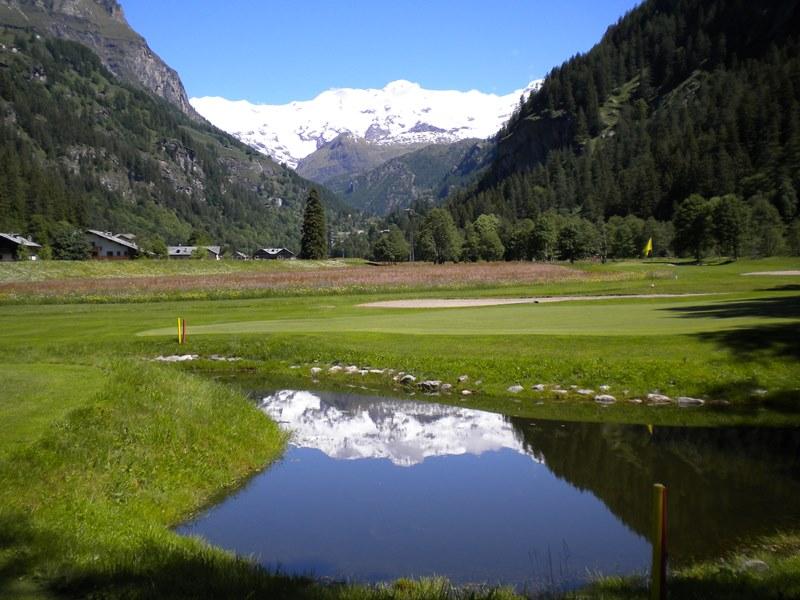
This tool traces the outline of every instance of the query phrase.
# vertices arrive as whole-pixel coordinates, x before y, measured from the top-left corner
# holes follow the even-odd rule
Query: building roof
[[[285,251],[293,255],[295,254],[286,248],[262,248],[256,251],[258,252],[262,252],[273,255],[278,254]]]
[[[15,244],[33,248],[40,248],[42,246],[30,240],[19,234],[13,233],[0,233],[0,237],[10,241]]]
[[[108,240],[136,251],[140,251],[137,245],[129,239],[120,235],[116,235],[110,232],[105,232],[91,229],[87,229],[87,232]]]
[[[186,246],[180,245],[178,246],[168,246],[168,256],[191,256],[192,254],[198,247],[205,248],[212,253],[216,255],[221,255],[221,246],[216,245],[204,246]]]

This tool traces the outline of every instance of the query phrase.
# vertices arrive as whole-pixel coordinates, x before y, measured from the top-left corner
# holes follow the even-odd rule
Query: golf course
[[[515,597],[513,589],[460,589],[443,580],[402,581],[381,586],[335,585],[265,571],[249,560],[171,531],[173,527],[222,498],[281,457],[288,437],[249,397],[250,389],[339,391],[429,401],[520,418],[665,426],[798,428],[800,420],[800,262],[796,258],[705,262],[640,261],[600,263],[370,266],[358,261],[189,262],[21,263],[0,266],[0,329],[3,341],[0,364],[0,596],[13,598],[98,597],[151,597],[152,589],[176,597],[296,597],[319,598]],[[795,530],[778,530],[772,537],[746,540],[713,561],[680,568],[671,576],[682,597],[727,597],[734,581],[745,597],[787,598],[800,593],[800,537]],[[646,597],[646,587],[639,579],[602,578],[577,593],[582,597]],[[770,567],[763,571],[738,570],[736,557],[756,558]],[[176,321],[186,319],[186,341],[179,344]]]

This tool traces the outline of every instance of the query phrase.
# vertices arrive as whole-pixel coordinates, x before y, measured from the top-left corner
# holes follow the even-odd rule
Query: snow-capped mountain
[[[382,89],[354,89],[346,88],[327,90],[310,101],[297,101],[282,105],[253,104],[244,100],[234,101],[219,97],[191,98],[191,105],[203,116],[218,127],[258,150],[293,168],[305,157],[344,132],[372,144],[381,145],[448,143],[469,138],[486,138],[497,132],[517,105],[522,94],[527,95],[541,86],[541,80],[531,82],[527,87],[502,96],[473,90],[467,92],[424,89],[416,83],[400,80],[389,83]]]
[[[291,442],[294,446],[319,449],[332,458],[346,460],[370,458],[384,458],[399,466],[414,466],[433,456],[472,454],[478,455],[491,450],[510,449],[522,454],[527,454],[522,442],[516,435],[512,426],[501,415],[458,407],[452,407],[424,402],[411,402],[386,400],[370,401],[362,405],[335,403],[309,392],[284,390],[262,400],[260,408],[292,432]],[[540,457],[531,457],[534,461],[541,462]]]

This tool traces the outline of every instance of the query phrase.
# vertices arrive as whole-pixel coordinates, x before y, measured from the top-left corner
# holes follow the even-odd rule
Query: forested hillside
[[[771,0],[755,3],[736,0],[648,0],[622,18],[589,53],[577,56],[551,71],[540,90],[527,97],[495,138],[493,159],[477,183],[450,195],[444,204],[447,213],[414,220],[395,213],[388,219],[416,241],[417,255],[437,260],[442,256],[459,259],[574,259],[592,256],[618,258],[641,255],[652,238],[654,254],[685,256],[800,253],[800,0]],[[426,251],[436,221],[448,251]]]
[[[268,245],[299,249],[300,226],[305,199],[312,184],[209,125],[190,118],[173,105],[139,88],[120,82],[104,68],[95,53],[80,44],[42,36],[27,30],[1,29],[0,38],[0,231],[16,231],[47,244],[55,230],[79,226],[135,233],[141,238],[158,238],[169,243],[193,241],[214,242],[245,249]],[[337,199],[326,191],[322,195],[335,223],[343,216]]]
[[[800,4],[795,0],[744,1],[740,0],[650,0],[626,15],[589,53],[576,57],[549,73],[539,93],[533,93],[498,135],[496,160],[475,190],[452,198],[448,206],[462,224],[486,212],[514,218],[531,217],[547,209],[576,210],[589,219],[632,214],[642,218],[671,219],[676,205],[693,193],[710,196],[734,193],[746,199],[764,197],[772,203],[787,223],[797,215],[797,190],[800,185]]]
[[[339,194],[345,203],[369,214],[384,215],[393,211],[407,209],[416,201],[425,199],[432,202],[446,196],[449,191],[457,189],[476,178],[481,168],[486,166],[493,147],[492,143],[471,139],[446,144],[433,144],[390,160],[362,174],[355,176],[342,176],[329,180],[326,184],[331,190]]]

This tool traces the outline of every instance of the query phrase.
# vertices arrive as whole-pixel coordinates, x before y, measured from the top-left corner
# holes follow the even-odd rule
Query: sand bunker
[[[556,302],[631,299],[681,298],[685,297],[704,296],[712,294],[695,293],[697,294],[653,294],[629,295],[570,296],[537,297],[525,298],[486,298],[464,299],[416,299],[383,301],[360,304],[359,307],[374,308],[456,308],[524,304],[554,303]]]
[[[753,272],[743,273],[744,276],[800,276],[800,270],[785,270],[783,271],[771,271]]]

